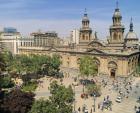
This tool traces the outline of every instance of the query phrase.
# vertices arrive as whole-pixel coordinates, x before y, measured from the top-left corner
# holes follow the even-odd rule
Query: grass
[[[36,89],[38,84],[35,82],[30,82],[27,84],[22,86],[22,91],[29,92],[34,92]]]

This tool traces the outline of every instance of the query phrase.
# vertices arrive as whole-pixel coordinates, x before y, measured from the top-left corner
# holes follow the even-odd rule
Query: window
[[[117,33],[114,33],[113,39],[116,40],[117,40]]]
[[[85,35],[83,33],[82,39],[85,40]]]
[[[88,40],[88,36],[86,36],[86,40]]]
[[[119,33],[119,40],[121,40],[121,35]]]

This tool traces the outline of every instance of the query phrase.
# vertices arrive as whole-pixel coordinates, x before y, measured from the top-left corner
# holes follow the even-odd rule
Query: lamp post
[[[76,104],[75,93],[75,85],[73,83],[74,91],[74,113],[76,111],[75,108],[76,108]]]
[[[93,97],[94,103],[93,108],[94,113],[95,111],[95,107],[96,95],[94,93]]]

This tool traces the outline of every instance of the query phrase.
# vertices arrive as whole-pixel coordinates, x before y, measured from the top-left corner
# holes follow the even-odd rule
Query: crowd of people
[[[98,105],[98,109],[101,109],[103,111],[105,109],[112,111],[112,102],[109,96],[109,95],[105,98],[104,98],[103,102],[99,103]]]

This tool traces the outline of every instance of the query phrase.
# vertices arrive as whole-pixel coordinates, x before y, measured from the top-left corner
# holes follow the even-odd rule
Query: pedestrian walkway
[[[96,112],[94,113],[135,113],[134,108],[135,105],[137,105],[136,98],[137,100],[137,97],[140,93],[140,89],[136,88],[136,86],[140,81],[140,79],[138,78],[136,78],[132,85],[132,89],[133,89],[129,96],[129,98],[124,98],[122,102],[120,103],[115,102],[115,100],[118,95],[118,91],[117,91],[114,89],[113,88],[111,82],[109,81],[107,86],[101,88],[102,93],[101,97],[97,97],[95,103],[95,108]],[[93,97],[90,97],[89,95],[88,99],[83,99],[82,100],[81,95],[83,91],[83,86],[81,85],[77,85],[79,86],[75,86],[75,101],[76,99],[74,106],[75,104],[75,110],[78,111],[79,106],[81,110],[81,112],[79,113],[82,113],[82,107],[85,103],[89,112],[90,113],[91,110],[91,108],[93,113],[93,107],[94,101]],[[38,99],[43,97],[47,99],[50,95],[48,87],[49,87],[50,82],[50,78],[42,78],[42,84],[37,88],[36,93],[36,98]],[[104,109],[103,111],[99,109],[98,108],[98,103],[104,102],[103,101],[105,97],[106,97],[109,96],[111,101],[113,102],[112,109],[112,111]],[[68,86],[74,82],[73,77],[67,77],[69,78],[64,78],[62,83],[67,87]],[[137,91],[137,94],[133,93],[136,91]],[[122,86],[124,86],[123,84]],[[59,80],[58,81],[59,83]]]

